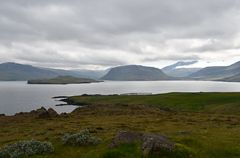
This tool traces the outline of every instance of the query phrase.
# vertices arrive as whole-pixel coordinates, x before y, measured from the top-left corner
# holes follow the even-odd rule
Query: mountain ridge
[[[234,63],[228,66],[219,66],[207,67],[200,70],[190,75],[189,78],[193,79],[202,80],[224,80],[224,78],[228,78],[239,74],[240,72],[240,61],[235,63]]]
[[[190,75],[195,72],[199,71],[202,68],[185,68],[180,66],[186,66],[194,64],[198,62],[199,61],[180,61],[178,62],[177,62],[171,65],[167,66],[163,68],[162,69],[163,72],[170,76],[175,77],[186,77]]]
[[[0,64],[0,81],[23,81],[35,79],[48,78],[53,78],[59,76],[71,76],[80,78],[84,78],[110,80],[137,81],[172,80],[206,80],[236,82],[240,82],[240,61],[227,66],[215,66],[203,68],[199,70],[196,68],[177,68],[185,64],[190,65],[195,62],[178,62],[163,68],[162,70],[157,68],[153,67],[138,65],[130,65],[118,66],[111,69],[103,70],[70,70],[56,69],[37,67],[31,65],[9,62]]]
[[[13,81],[24,80],[33,79],[41,77],[48,78],[52,77],[56,77],[57,75],[57,74],[51,71],[42,69],[42,68],[35,67],[31,65],[25,65],[16,63],[8,62],[6,63],[4,63],[0,64],[0,80],[7,81]]]
[[[104,75],[106,73],[105,70],[100,71],[96,70],[97,71],[91,70],[69,70],[57,69],[38,67],[34,66],[25,64],[21,64],[12,62],[8,62],[0,64],[0,81],[25,81],[35,79],[47,78],[51,78],[59,76],[69,76],[85,78],[98,79]]]
[[[240,82],[240,72],[239,74],[229,77],[221,79],[218,81],[232,82]]]

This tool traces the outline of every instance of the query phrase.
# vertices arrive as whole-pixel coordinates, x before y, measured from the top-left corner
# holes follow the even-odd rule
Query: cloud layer
[[[182,60],[199,60],[212,63],[218,63],[227,64],[235,61],[240,60],[240,0],[170,0],[166,1],[162,0],[100,0],[53,0],[49,1],[45,0],[38,1],[22,0],[1,1],[0,12],[0,62],[12,61],[43,66],[67,68],[102,68],[127,64],[142,64],[160,67],[171,62]]]

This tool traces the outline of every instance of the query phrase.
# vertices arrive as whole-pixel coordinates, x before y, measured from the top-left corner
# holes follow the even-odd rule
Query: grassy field
[[[130,105],[128,106],[135,105],[142,105],[158,107],[163,109],[167,109],[177,111],[207,112],[218,113],[240,114],[240,93],[168,93],[170,94],[147,95],[124,95],[102,96],[74,96],[69,98],[69,101],[74,104],[81,105]]]
[[[161,134],[166,136],[171,140],[184,146],[192,152],[192,157],[201,158],[240,158],[240,133],[240,93],[172,93],[168,94],[142,96],[77,96],[68,98],[70,102],[81,105],[90,105],[85,107],[77,109],[67,117],[60,117],[48,119],[39,119],[32,116],[24,116],[0,117],[0,146],[20,140],[33,139],[51,141],[55,148],[55,152],[51,154],[37,157],[52,158],[64,158],[68,157],[79,158],[141,158],[141,150],[139,145],[135,144],[129,144],[123,145],[115,149],[110,149],[109,144],[118,131],[123,130],[139,131],[141,132]],[[92,134],[102,139],[102,143],[96,146],[80,147],[72,147],[64,145],[61,141],[61,137],[67,132],[74,133],[86,128],[90,129]]]

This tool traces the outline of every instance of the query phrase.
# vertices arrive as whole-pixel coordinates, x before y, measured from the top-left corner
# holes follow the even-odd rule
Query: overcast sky
[[[0,0],[0,62],[16,62],[48,67],[63,68],[74,68],[101,69],[119,65],[134,64],[139,64],[158,67],[160,68],[166,65],[177,61],[190,60],[200,60],[195,66],[227,65],[240,60],[240,0]]]

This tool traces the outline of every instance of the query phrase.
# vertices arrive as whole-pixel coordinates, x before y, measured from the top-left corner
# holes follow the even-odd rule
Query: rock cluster
[[[24,112],[16,113],[15,116],[33,116],[39,118],[54,118],[60,116],[67,117],[67,114],[65,113],[63,113],[59,115],[55,110],[51,108],[47,109],[43,107],[40,108],[36,110],[33,110],[29,112]]]
[[[39,118],[51,118],[59,116],[59,115],[54,109],[50,108],[48,110],[43,107],[39,108],[41,109],[34,110],[30,112],[30,114],[34,114],[35,115]]]

